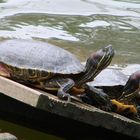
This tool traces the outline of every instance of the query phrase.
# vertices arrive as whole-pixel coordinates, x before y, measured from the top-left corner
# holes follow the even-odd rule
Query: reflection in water
[[[0,41],[4,38],[22,38],[40,40],[49,42],[55,44],[68,50],[75,54],[81,61],[85,61],[91,53],[104,46],[110,44],[113,46],[116,52],[114,59],[113,57],[112,65],[114,64],[123,65],[131,63],[139,63],[140,57],[140,37],[140,0],[72,0],[68,1],[64,0],[45,0],[40,2],[40,0],[0,0]]]

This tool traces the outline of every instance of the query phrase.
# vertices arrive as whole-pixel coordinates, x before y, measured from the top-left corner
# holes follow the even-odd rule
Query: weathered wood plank
[[[33,106],[35,107],[38,101],[39,97],[41,93],[37,91],[27,87],[18,83],[3,77],[0,77],[0,92],[4,93],[4,94],[9,96],[13,98],[28,104]]]
[[[83,122],[97,127],[103,127],[103,128],[112,130],[116,132],[117,132],[140,139],[140,123],[122,116],[115,113],[112,113],[106,112],[92,106],[84,104],[79,102],[73,101],[69,103],[66,102],[58,99],[57,97],[45,92],[40,91],[36,90],[30,88],[10,80],[3,77],[0,77],[0,92],[17,100],[37,108],[56,114],[64,117],[73,119],[77,121]]]

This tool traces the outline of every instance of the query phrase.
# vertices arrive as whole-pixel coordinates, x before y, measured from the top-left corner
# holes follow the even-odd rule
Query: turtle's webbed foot
[[[122,102],[120,102],[114,99],[111,100],[112,106],[113,106],[112,111],[125,116],[130,117],[138,116],[138,108],[134,105],[132,104],[128,105],[130,104],[125,104]]]
[[[65,100],[69,102],[71,101],[71,97],[69,93],[65,93],[63,90],[59,90],[57,93],[57,97],[63,100]]]
[[[66,78],[58,78],[57,80],[56,78],[57,84],[61,87],[58,89],[57,96],[57,97],[63,100],[67,100],[65,101],[69,102],[71,101],[71,95],[69,93],[70,89],[75,85],[75,83],[72,79]]]

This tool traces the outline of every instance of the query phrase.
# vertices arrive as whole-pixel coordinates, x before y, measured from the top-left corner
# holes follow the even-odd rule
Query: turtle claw
[[[63,99],[66,100],[68,101],[66,102],[71,102],[71,98],[70,94],[67,93],[63,95]]]
[[[72,101],[71,100],[71,97],[69,93],[66,93],[62,91],[58,91],[57,96],[59,99],[66,100],[68,102]]]

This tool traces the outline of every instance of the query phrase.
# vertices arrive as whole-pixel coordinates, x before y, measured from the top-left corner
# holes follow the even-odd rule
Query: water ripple
[[[115,56],[112,63],[128,63],[139,62],[140,53],[140,37],[140,1],[138,0],[74,0],[69,1],[63,0],[45,0],[40,2],[40,0],[10,0],[4,1],[0,0],[0,38],[18,38],[37,39],[45,40],[63,47],[76,54],[81,60],[85,60],[89,54],[101,47],[110,44],[112,44],[116,52]]]

